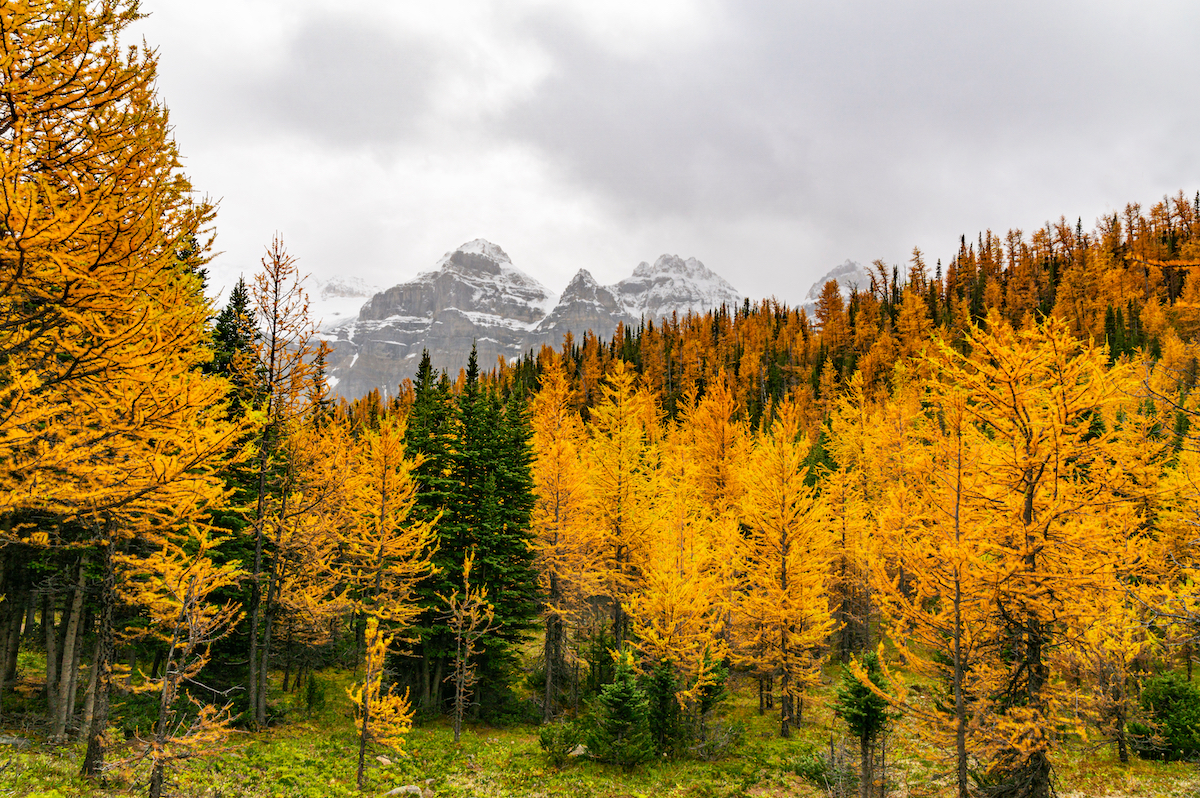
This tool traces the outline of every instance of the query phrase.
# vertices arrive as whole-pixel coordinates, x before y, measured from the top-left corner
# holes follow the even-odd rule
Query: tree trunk
[[[174,714],[172,707],[175,701],[180,674],[180,668],[187,663],[176,664],[175,653],[180,644],[179,636],[194,601],[195,576],[193,576],[189,584],[175,623],[175,628],[166,654],[160,694],[160,704],[158,717],[155,727],[154,743],[157,752],[162,752],[169,737]],[[159,757],[155,757],[149,787],[150,798],[161,798],[165,770],[164,761]]]
[[[365,671],[365,679],[363,691],[363,712],[359,743],[357,770],[357,786],[360,791],[364,790],[365,772],[365,757],[370,718],[370,709],[369,704],[372,676],[369,666]]]
[[[247,680],[247,690],[250,719],[256,728],[260,728],[257,714],[259,686],[259,647],[258,642],[261,607],[261,577],[263,553],[263,537],[261,529],[263,511],[265,468],[260,474],[258,519],[255,525],[255,552],[251,583],[250,610],[250,627],[249,658]]]
[[[57,692],[58,676],[57,667],[59,659],[57,652],[57,638],[54,619],[55,612],[53,598],[48,591],[42,598],[42,629],[45,643],[46,659],[45,695],[49,715],[54,718],[57,708]]]
[[[465,709],[465,677],[467,665],[463,642],[460,637],[456,647],[454,681],[455,688],[453,726],[454,741],[457,746],[460,740],[462,721]]]
[[[548,722],[554,718],[557,703],[555,689],[555,672],[560,669],[561,655],[562,620],[556,613],[552,613],[547,617],[546,628],[545,657],[545,686],[543,712],[543,721]],[[556,577],[552,574],[551,579],[552,591],[556,582]]]
[[[32,590],[28,590],[26,601],[26,615],[22,633],[23,636],[32,639],[33,631],[36,625],[36,602],[34,594]]]
[[[88,739],[92,727],[95,704],[97,681],[97,665],[100,655],[100,638],[98,634],[93,650],[92,664],[89,670],[89,676],[88,685],[85,696],[80,735],[84,739]]]
[[[785,670],[781,675],[780,679],[781,687],[781,723],[780,732],[782,738],[790,738],[791,703],[792,699],[789,691],[790,685],[790,675]]]
[[[268,601],[264,614],[264,631],[262,647],[260,651],[261,665],[259,679],[259,688],[257,696],[258,703],[255,709],[256,726],[261,728],[266,726],[266,703],[269,681],[271,636],[273,623],[273,613]]]
[[[962,646],[962,574],[956,564],[954,575],[954,615],[953,638],[954,651],[953,674],[953,687],[955,710],[956,777],[958,798],[970,798],[968,779],[968,764],[966,748],[967,721],[963,683],[966,671]],[[960,434],[956,439],[956,471],[954,519],[955,542],[961,541],[961,506],[963,491],[962,478],[963,462],[962,439]]]
[[[1117,743],[1119,760],[1121,764],[1129,764],[1129,759],[1127,743],[1125,710],[1123,706],[1119,706],[1117,710],[1116,725],[1116,739]]]
[[[15,679],[17,672],[18,656],[21,639],[29,635],[33,625],[33,617],[34,603],[32,591],[26,588],[23,593],[23,607],[14,607],[14,611],[4,666],[4,673],[5,679],[11,681]]]
[[[428,712],[432,701],[431,690],[431,678],[430,655],[426,653],[421,656],[420,668],[421,688],[420,702],[423,711]]]
[[[22,631],[22,623],[26,614],[26,606],[29,602],[29,590],[19,590],[11,579],[6,582],[6,595],[3,603],[7,614],[3,623],[5,631],[4,644],[0,649],[0,710],[2,710],[3,696],[16,676],[17,658]]]
[[[66,728],[68,720],[73,713],[78,660],[77,650],[86,582],[86,571],[87,559],[85,554],[79,560],[77,581],[73,594],[69,618],[65,623],[65,632],[63,639],[59,686],[57,690],[58,706],[54,708],[51,736],[53,742],[62,742],[65,738]]]
[[[289,681],[291,673],[292,664],[292,625],[289,624],[285,647],[285,668],[283,676],[281,689],[284,694],[288,693],[289,689]]]
[[[156,760],[153,766],[149,782],[149,798],[161,798],[164,778],[164,767],[162,762]]]
[[[154,679],[160,678],[162,674],[161,670],[164,666],[166,651],[160,648],[155,652],[155,656],[151,666],[151,678]]]
[[[259,631],[262,608],[262,592],[261,587],[264,553],[264,537],[263,528],[266,514],[267,468],[269,462],[271,425],[264,428],[260,445],[258,469],[256,514],[254,523],[255,541],[255,551],[251,578],[250,617],[250,651],[247,680],[249,711],[255,728],[262,728],[258,715],[260,685],[259,680]],[[272,405],[268,405],[269,418]],[[274,347],[272,347],[272,362],[274,355]]]
[[[860,737],[860,798],[872,798],[873,775],[872,770],[873,761],[870,736],[864,731]]]
[[[14,606],[14,597],[11,585],[7,579],[3,600],[0,604],[0,696],[3,695],[7,678],[7,659],[5,655],[8,650],[8,642],[11,635],[12,617],[19,616],[19,612]]]
[[[108,723],[112,675],[112,659],[114,651],[113,632],[115,595],[115,578],[111,537],[107,533],[101,546],[103,574],[101,592],[101,609],[99,622],[95,671],[96,685],[94,693],[92,720],[87,737],[87,748],[81,772],[86,777],[99,777],[103,772],[105,753],[105,734]]]

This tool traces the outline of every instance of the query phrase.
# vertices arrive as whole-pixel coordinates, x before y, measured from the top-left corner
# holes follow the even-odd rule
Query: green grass
[[[845,740],[822,695],[805,703],[804,722],[790,740],[779,739],[777,715],[758,716],[757,701],[749,684],[742,684],[728,705],[728,716],[745,724],[744,740],[728,758],[710,763],[693,759],[651,762],[631,772],[576,757],[560,770],[553,769],[539,747],[536,727],[466,727],[461,744],[455,747],[449,726],[442,720],[418,727],[409,735],[407,756],[371,750],[368,795],[379,795],[394,787],[431,781],[437,796],[568,796],[572,798],[671,797],[722,798],[825,795],[826,791],[805,778],[815,753],[828,754],[832,734],[834,747],[844,750],[849,770],[857,763],[853,742]],[[283,713],[286,721],[264,733],[235,733],[219,756],[189,762],[177,776],[170,794],[190,798],[208,797],[290,798],[355,796],[357,741],[344,688],[352,676],[341,671],[322,674],[328,684],[324,708],[308,716],[301,696],[273,696],[275,709]],[[0,796],[89,797],[145,794],[145,767],[115,769],[104,788],[77,777],[83,745],[48,746],[25,728],[0,725],[0,733],[26,735],[36,744],[21,752],[0,748],[0,766],[11,757],[12,764],[0,772]],[[1200,773],[1193,764],[1134,761],[1122,767],[1111,749],[1068,748],[1058,761],[1059,790],[1065,796],[1200,796]],[[889,743],[889,777],[897,796],[952,796],[951,763],[928,749],[902,724]],[[123,745],[116,745],[113,760],[129,752]],[[833,675],[822,692],[832,693]]]

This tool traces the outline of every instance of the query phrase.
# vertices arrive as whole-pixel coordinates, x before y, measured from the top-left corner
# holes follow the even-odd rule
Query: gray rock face
[[[588,271],[581,269],[564,290],[554,310],[540,322],[537,328],[537,343],[557,347],[569,331],[577,341],[589,330],[602,337],[610,336],[620,322],[627,324],[637,324],[640,319],[626,310],[611,290],[598,284]]]
[[[513,267],[507,255],[498,247],[482,240],[475,240],[446,255],[439,263],[437,270],[421,274],[412,282],[396,286],[377,294],[362,307],[358,318],[363,321],[380,321],[396,315],[419,317],[435,315],[447,308],[456,308],[468,313],[483,313],[512,319],[529,324],[537,323],[554,304],[555,297],[534,279]]]
[[[630,278],[610,287],[600,286],[586,270],[580,270],[558,298],[533,278],[515,268],[501,248],[479,238],[442,257],[437,269],[420,274],[416,279],[375,294],[360,309],[356,318],[324,333],[333,350],[327,360],[327,373],[334,392],[353,399],[377,388],[392,394],[404,379],[414,377],[423,350],[428,349],[433,366],[454,375],[465,366],[473,344],[482,370],[491,369],[500,357],[511,360],[544,344],[558,347],[568,331],[578,339],[589,329],[602,338],[610,336],[619,323],[636,324],[641,320],[742,302],[735,289],[696,260],[664,255],[652,265],[641,263]]]

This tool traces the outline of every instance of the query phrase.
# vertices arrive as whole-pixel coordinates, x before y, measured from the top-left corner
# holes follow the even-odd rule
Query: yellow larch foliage
[[[928,397],[930,415],[920,431],[925,446],[909,452],[907,467],[916,487],[916,501],[904,500],[907,512],[894,512],[898,492],[910,493],[903,481],[887,494],[888,509],[881,514],[879,529],[882,555],[873,560],[872,581],[874,597],[887,624],[887,632],[910,671],[933,680],[935,694],[932,707],[907,694],[902,679],[888,674],[895,694],[918,730],[936,749],[953,753],[960,798],[965,798],[969,786],[967,770],[980,720],[972,698],[980,688],[970,678],[990,639],[993,585],[986,563],[993,512],[984,492],[987,474],[980,469],[979,450],[991,443],[970,420],[967,392],[951,384],[932,384]]]
[[[658,410],[651,395],[635,383],[636,374],[617,359],[607,382],[601,387],[602,397],[592,410],[590,436],[585,457],[591,492],[596,506],[595,521],[601,546],[605,591],[611,604],[614,639],[619,649],[625,640],[628,620],[623,607],[639,585],[639,567],[645,563],[650,493],[650,475],[653,469],[654,442],[659,436]]]
[[[433,529],[438,519],[419,521],[411,519],[417,489],[412,474],[419,461],[406,455],[404,440],[406,421],[396,413],[381,418],[379,428],[362,430],[345,483],[345,522],[331,571],[343,588],[346,601],[357,612],[366,616],[366,671],[363,683],[349,694],[359,708],[358,786],[363,787],[365,775],[365,755],[368,739],[374,739],[402,752],[403,736],[410,728],[412,715],[407,690],[403,696],[381,690],[384,660],[393,638],[379,629],[380,620],[400,629],[410,624],[420,612],[413,595],[417,583],[432,571],[431,556],[435,541]]]
[[[1200,630],[1200,452],[1189,446],[1179,452],[1175,462],[1164,474],[1161,484],[1162,506],[1158,509],[1157,528],[1158,533],[1152,561],[1157,577],[1140,586],[1137,592],[1142,601],[1156,610],[1163,637],[1168,644],[1178,645],[1186,658],[1194,657],[1196,649],[1194,641]]]
[[[208,357],[204,347],[207,309],[194,268],[204,264],[210,206],[193,201],[162,108],[154,97],[155,61],[152,52],[123,51],[116,38],[138,15],[134,3],[110,2],[99,8],[42,0],[6,3],[0,13],[6,44],[0,75],[6,99],[0,112],[0,230],[0,354],[4,355],[0,422],[0,458],[6,477],[0,488],[0,510],[36,506],[69,516],[96,514],[137,503],[136,514],[182,516],[215,497],[209,464],[235,437],[222,415],[225,381],[201,375],[195,367]],[[186,496],[199,490],[207,496],[198,502]]]
[[[576,404],[576,397],[558,355],[548,350],[540,389],[530,402],[533,457],[531,472],[535,499],[531,517],[539,579],[546,598],[545,613],[546,636],[545,641],[546,684],[543,710],[547,719],[554,715],[556,700],[556,680],[572,657],[567,630],[580,626],[593,598],[604,591],[603,541],[594,520],[595,507],[582,454],[587,438]]]
[[[1071,721],[1060,682],[1053,678],[1049,654],[1074,629],[1080,629],[1087,605],[1078,599],[1114,588],[1105,573],[1120,566],[1127,573],[1142,561],[1142,541],[1135,532],[1139,515],[1127,506],[1129,443],[1119,415],[1134,406],[1135,387],[1129,367],[1107,368],[1104,349],[1083,346],[1070,335],[1066,323],[1052,319],[1036,328],[1015,332],[995,312],[988,317],[987,332],[973,330],[967,357],[947,347],[941,348],[938,378],[965,391],[969,422],[978,429],[980,446],[970,455],[986,478],[978,486],[990,513],[985,551],[979,553],[992,585],[995,653],[976,662],[974,677],[991,704],[975,710],[990,730],[984,757],[994,778],[1026,780],[1033,785],[1048,785],[1051,755],[1057,743],[1051,730]]]
[[[443,617],[454,637],[456,645],[452,673],[445,679],[454,685],[453,714],[454,743],[459,744],[461,737],[462,722],[470,701],[476,681],[476,668],[472,658],[479,652],[476,646],[480,638],[494,629],[495,607],[488,600],[488,592],[486,587],[473,586],[471,581],[475,552],[473,548],[466,553],[462,571],[462,591],[454,590],[450,596],[439,596],[447,610]]]
[[[338,577],[347,590],[347,596],[357,611],[401,627],[408,625],[420,612],[412,598],[414,587],[431,570],[430,556],[434,541],[433,529],[436,521],[420,521],[409,518],[415,502],[416,488],[412,473],[419,461],[406,455],[404,442],[405,420],[393,414],[380,420],[379,430],[362,430],[355,458],[355,466],[346,479],[346,511],[348,518],[340,543],[340,555],[334,566]]]
[[[709,514],[715,517],[736,511],[740,505],[742,488],[738,480],[738,465],[749,453],[749,434],[735,395],[731,389],[724,372],[720,372],[699,402],[689,402],[681,414],[681,426],[687,431],[695,456],[693,477],[698,487],[697,499],[705,505]]]
[[[348,696],[356,708],[356,723],[362,739],[371,740],[391,749],[402,756],[406,754],[405,748],[406,736],[412,727],[413,714],[407,690],[402,694],[395,692],[393,687],[383,688],[383,678],[387,653],[395,637],[380,630],[378,620],[370,615],[366,620],[365,638],[367,643],[363,681],[347,689]]]
[[[152,51],[121,46],[120,35],[139,16],[136,2],[68,3],[57,0],[18,0],[0,6],[4,46],[0,73],[5,99],[0,108],[0,407],[0,512],[34,509],[81,522],[99,545],[106,586],[101,603],[95,713],[83,770],[93,776],[102,770],[112,665],[113,541],[155,535],[198,522],[225,497],[216,471],[242,432],[225,418],[226,382],[199,370],[208,359],[206,322],[209,312],[198,271],[208,258],[211,205],[194,199],[170,133],[166,110],[155,97],[156,60]],[[53,542],[47,529],[14,529],[12,533],[42,544]]]
[[[706,686],[707,665],[724,657],[727,644],[720,634],[729,608],[730,586],[726,584],[728,559],[733,554],[722,545],[730,538],[716,531],[728,519],[709,515],[700,495],[697,460],[691,431],[677,424],[661,442],[659,462],[652,475],[650,518],[639,587],[625,605],[632,622],[633,640],[649,662],[671,662],[682,675],[685,688],[677,695],[682,705],[688,703]]]
[[[144,676],[136,691],[159,693],[159,710],[151,737],[143,741],[133,758],[151,762],[150,795],[160,795],[166,773],[187,759],[220,753],[219,745],[229,733],[231,703],[220,706],[206,704],[188,695],[198,711],[194,716],[179,718],[175,703],[183,685],[198,675],[208,660],[211,645],[231,633],[243,614],[234,602],[215,603],[209,600],[212,593],[238,585],[245,575],[236,563],[216,564],[210,555],[223,541],[204,527],[190,526],[164,540],[162,546],[145,557],[119,556],[122,575],[117,592],[129,603],[142,609],[150,619],[142,634],[167,645],[161,676]]]
[[[745,463],[741,478],[745,488],[742,512],[748,531],[747,573],[753,575],[741,596],[738,610],[741,632],[736,658],[743,665],[778,676],[781,693],[781,733],[788,736],[791,725],[799,721],[795,711],[805,690],[815,685],[819,676],[820,650],[834,625],[829,606],[828,584],[834,543],[825,508],[817,499],[814,489],[806,484],[808,470],[804,465],[809,443],[799,437],[799,414],[793,403],[781,405],[775,421],[756,443],[753,458]]]
[[[292,419],[284,426],[277,454],[282,464],[278,494],[267,496],[264,532],[273,555],[268,565],[272,610],[292,640],[317,644],[330,635],[332,621],[347,610],[346,598],[339,596],[339,577],[332,565],[336,561],[341,542],[340,532],[351,523],[346,506],[347,476],[353,470],[356,451],[347,419],[341,417]]]

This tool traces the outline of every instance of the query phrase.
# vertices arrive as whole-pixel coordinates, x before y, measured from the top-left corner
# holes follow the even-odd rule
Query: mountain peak
[[[496,275],[513,272],[524,274],[515,269],[509,257],[502,248],[484,239],[476,239],[462,245],[454,250],[445,254],[437,263],[437,271],[455,271],[468,274],[487,274]]]
[[[456,253],[481,256],[497,262],[511,265],[511,260],[501,247],[483,238],[478,238],[463,244],[451,252],[447,253],[443,258],[443,262],[448,260]]]
[[[588,330],[604,339],[621,323],[636,325],[639,318],[654,320],[742,302],[736,290],[696,259],[664,254],[651,264],[641,263],[630,277],[613,286],[600,285],[589,271],[580,268],[559,297],[513,265],[505,250],[484,239],[474,239],[445,254],[429,272],[375,294],[360,308],[356,319],[342,324],[324,336],[335,347],[326,361],[331,384],[343,396],[356,397],[381,386],[386,390],[414,374],[422,350],[428,350],[435,366],[456,373],[475,346],[480,365],[517,357],[542,344],[558,347],[568,332],[578,339]]]
[[[595,279],[587,269],[580,268],[575,274],[568,285],[568,290],[575,288],[577,289],[585,287],[598,287],[599,285]]]
[[[852,288],[866,289],[870,286],[871,276],[867,270],[856,261],[848,259],[836,266],[815,282],[810,288],[801,307],[810,308],[814,307],[822,292],[826,283],[833,279],[839,284],[839,288],[844,300],[849,298]]]
[[[741,301],[740,295],[734,287],[695,258],[684,259],[675,254],[662,254],[652,265],[644,261],[636,267],[632,276],[621,281],[611,288],[629,315],[635,318],[643,316],[653,319],[669,315],[673,312],[685,313],[691,311],[702,312],[725,304],[738,305]]]
[[[634,277],[645,277],[660,274],[673,274],[691,277],[712,275],[713,273],[694,257],[684,259],[674,254],[663,254],[651,265],[644,261],[637,266],[634,271]]]

